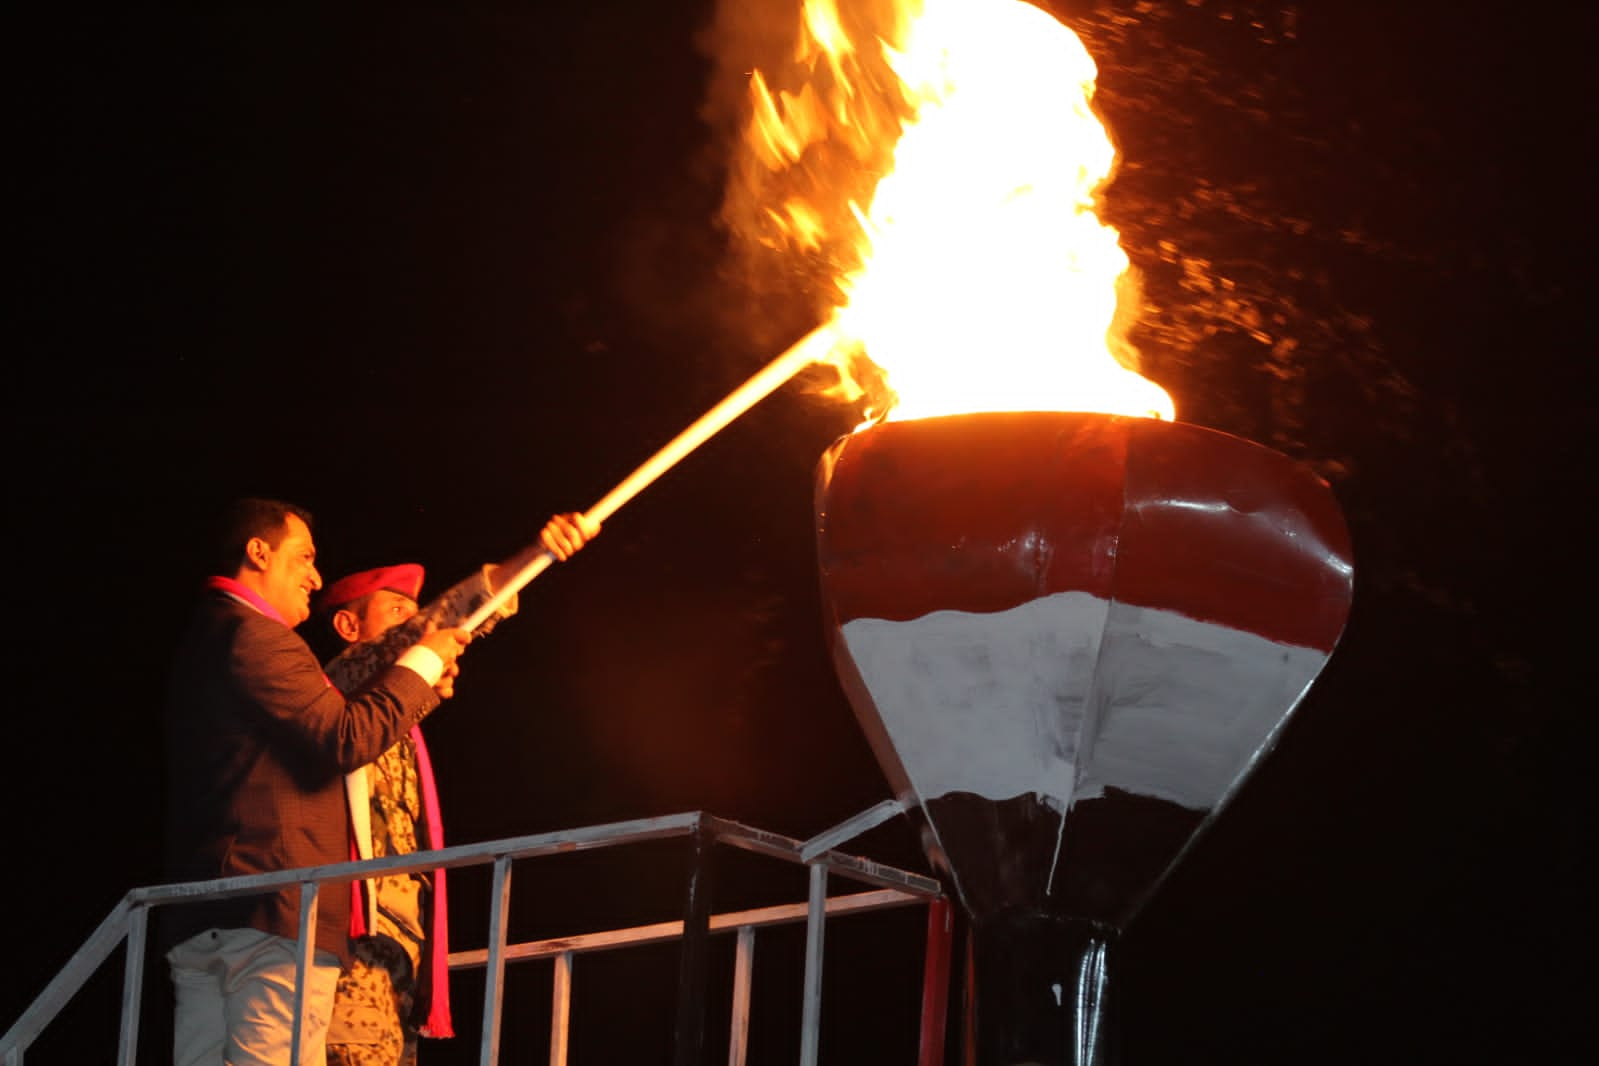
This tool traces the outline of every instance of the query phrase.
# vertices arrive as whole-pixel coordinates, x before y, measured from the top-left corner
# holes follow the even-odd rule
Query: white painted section
[[[1000,801],[1032,793],[1055,810],[1066,811],[1070,800],[1097,797],[1108,786],[1202,810],[1212,809],[1251,765],[1325,664],[1327,653],[1265,640],[1257,635],[1163,611],[1113,603],[1080,591],[1049,595],[1007,611],[985,614],[941,610],[905,623],[861,618],[843,626],[843,636],[917,795],[924,801],[960,791]]]

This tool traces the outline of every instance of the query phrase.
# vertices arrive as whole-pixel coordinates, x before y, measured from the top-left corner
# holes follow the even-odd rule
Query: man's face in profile
[[[368,596],[364,605],[358,612],[353,612],[357,625],[355,640],[362,642],[374,639],[396,626],[404,623],[416,614],[419,608],[417,601],[401,593],[386,589],[379,589]]]

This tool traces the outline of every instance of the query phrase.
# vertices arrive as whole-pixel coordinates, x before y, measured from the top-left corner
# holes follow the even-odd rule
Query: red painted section
[[[816,498],[823,576],[841,622],[862,616],[906,621],[939,609],[985,612],[1004,610],[1046,594],[1075,588],[1109,597],[1122,508],[1125,429],[1105,420],[1040,418],[1032,415],[993,414],[882,424],[837,442],[821,461]]]
[[[1146,420],[1132,425],[1126,483],[1128,507],[1120,537],[1122,562],[1117,571],[1116,600],[1154,607],[1256,633],[1279,642],[1332,651],[1347,618],[1352,598],[1353,564],[1348,529],[1331,490],[1318,476],[1274,450],[1224,434]]]
[[[1353,586],[1348,529],[1328,486],[1306,468],[1275,451],[1226,434],[1186,424],[1067,411],[961,415],[879,425],[836,442],[818,465],[816,495],[819,558],[825,600],[838,626],[860,617],[905,621],[942,609],[984,613],[1007,610],[1048,594],[1077,591],[1249,631],[1269,639],[1331,652],[1347,616]]]
[[[954,918],[951,902],[946,898],[940,898],[930,903],[928,908],[927,937],[924,967],[918,1066],[943,1066],[948,1006],[950,963]]]

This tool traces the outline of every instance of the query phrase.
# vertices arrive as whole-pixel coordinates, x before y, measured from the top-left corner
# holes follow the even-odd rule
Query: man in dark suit
[[[429,714],[449,692],[469,634],[460,629],[436,629],[349,695],[330,684],[312,650],[293,630],[310,615],[310,595],[321,587],[309,512],[280,500],[244,499],[231,506],[219,539],[219,561],[174,657],[166,707],[168,776],[167,875],[170,881],[195,881],[341,862],[350,858],[344,775],[373,760]],[[170,905],[159,914],[176,996],[174,1054],[175,1066],[226,1061],[232,1066],[282,1066],[290,1061],[294,1014],[296,942],[300,934],[297,886],[258,895]],[[349,960],[350,894],[340,886],[318,894],[314,964],[306,982],[310,1015],[300,1048],[302,1064],[321,1064],[338,967]]]

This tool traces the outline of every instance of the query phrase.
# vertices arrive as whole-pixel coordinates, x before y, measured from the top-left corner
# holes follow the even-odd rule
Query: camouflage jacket
[[[416,1031],[429,1014],[434,999],[424,960],[428,940],[433,936],[435,879],[443,872],[417,872],[374,878],[375,910],[365,917],[366,939],[381,938],[367,950],[356,944],[358,957],[387,958],[396,990],[409,989],[416,974],[416,1013],[423,1017],[401,1020],[407,1030]],[[370,840],[372,857],[412,853],[428,846],[442,846],[442,835],[426,819],[423,779],[415,739],[407,734],[359,773],[367,775],[365,791],[370,803]],[[325,665],[326,676],[344,693],[356,691],[419,639],[430,624],[442,628],[461,624],[492,596],[487,565],[421,608],[414,617],[374,640],[353,645]],[[348,1030],[371,1005],[353,995],[335,1004],[333,1034]],[[518,602],[515,595],[475,630],[477,635],[486,635],[500,621],[516,613]],[[447,954],[447,944],[432,944],[432,957]]]

